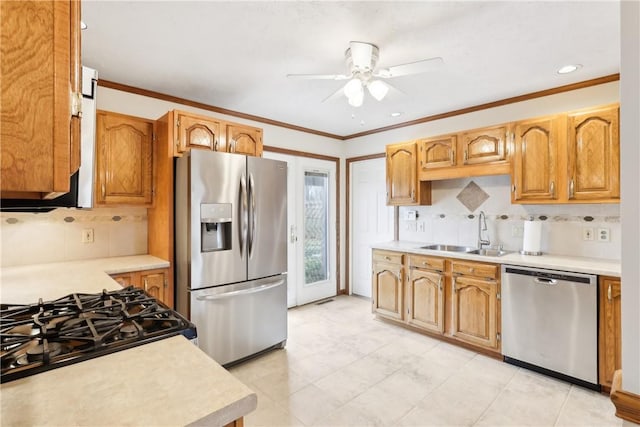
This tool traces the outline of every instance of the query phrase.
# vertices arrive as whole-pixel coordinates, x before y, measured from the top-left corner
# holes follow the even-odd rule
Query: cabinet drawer
[[[468,262],[456,261],[452,261],[452,273],[459,275],[469,275],[486,278],[497,279],[499,270],[497,265],[491,264]]]
[[[441,258],[430,257],[417,255],[409,255],[409,264],[410,268],[415,268],[435,270],[442,272],[445,268],[445,260]]]
[[[397,264],[403,264],[404,254],[402,253],[387,251],[373,250],[373,262],[383,262]]]

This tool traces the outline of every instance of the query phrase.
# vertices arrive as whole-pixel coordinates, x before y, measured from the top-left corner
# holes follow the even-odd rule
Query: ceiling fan
[[[345,52],[345,57],[348,70],[348,74],[288,74],[287,77],[305,79],[350,80],[332,95],[325,99],[329,99],[343,92],[351,106],[358,107],[362,105],[364,98],[364,87],[376,100],[381,101],[388,93],[391,85],[381,80],[427,72],[441,65],[443,61],[440,56],[386,68],[376,69],[379,56],[379,48],[374,44],[363,42],[351,41],[348,48]]]

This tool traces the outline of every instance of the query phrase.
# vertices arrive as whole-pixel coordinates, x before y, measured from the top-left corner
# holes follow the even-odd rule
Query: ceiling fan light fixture
[[[362,90],[362,92],[354,94],[353,96],[349,96],[348,98],[348,102],[351,106],[356,107],[360,107],[363,103],[364,96],[364,92]]]
[[[377,101],[381,101],[385,97],[389,90],[389,86],[383,82],[379,80],[375,80],[366,85],[369,92]]]
[[[361,80],[357,78],[353,78],[345,85],[343,90],[345,95],[349,98],[355,97],[363,95],[363,85]]]

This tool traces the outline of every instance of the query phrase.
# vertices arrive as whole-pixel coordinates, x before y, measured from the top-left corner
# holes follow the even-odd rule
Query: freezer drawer
[[[287,275],[279,275],[258,280],[191,291],[191,321],[197,326],[199,347],[220,364],[227,365],[259,352],[278,345],[283,346],[287,338]]]

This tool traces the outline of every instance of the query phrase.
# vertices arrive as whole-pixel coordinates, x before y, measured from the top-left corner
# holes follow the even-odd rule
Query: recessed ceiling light
[[[394,112],[390,114],[392,118],[393,117],[398,117],[402,115],[402,113],[400,112]]]
[[[558,75],[559,74],[565,74],[573,72],[581,68],[581,64],[570,64],[564,66],[557,70]]]

